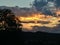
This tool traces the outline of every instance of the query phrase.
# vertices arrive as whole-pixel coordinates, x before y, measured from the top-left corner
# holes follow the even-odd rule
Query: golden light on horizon
[[[33,14],[26,17],[22,16],[18,17],[21,22],[24,21],[26,22],[33,21],[36,23],[21,23],[23,24],[23,28],[25,28],[31,30],[32,30],[33,26],[43,27],[43,26],[47,27],[52,28],[56,27],[59,23],[60,25],[59,19],[60,21],[60,17],[59,16],[57,17],[46,15],[38,13],[40,14],[35,13],[37,14]],[[39,23],[37,22],[39,21],[50,22],[46,24]]]

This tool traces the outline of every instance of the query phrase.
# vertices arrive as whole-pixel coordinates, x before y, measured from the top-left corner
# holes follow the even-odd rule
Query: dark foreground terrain
[[[56,45],[60,45],[60,34],[49,33],[43,32],[38,32],[34,33],[30,32],[23,32],[19,30],[20,31],[0,31],[0,44],[3,45],[53,45],[51,44]]]

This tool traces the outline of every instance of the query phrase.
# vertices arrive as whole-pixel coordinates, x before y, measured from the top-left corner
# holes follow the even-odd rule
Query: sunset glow
[[[33,26],[43,27],[43,26],[47,27],[52,28],[56,27],[59,23],[60,25],[59,19],[60,21],[60,17],[58,16],[55,17],[53,16],[46,15],[38,13],[39,14],[33,14],[29,16],[23,17],[25,16],[20,16],[19,19],[21,22],[24,22],[22,21],[26,22],[33,21],[35,23],[29,23],[25,24],[27,23],[22,23],[23,24],[23,28],[25,28],[30,30],[34,27]],[[38,21],[50,22],[48,23],[44,24],[46,23],[43,24],[43,22],[38,23]],[[57,12],[57,14],[58,14],[58,13]]]

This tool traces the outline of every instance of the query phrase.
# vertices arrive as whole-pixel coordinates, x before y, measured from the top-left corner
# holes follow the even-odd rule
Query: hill
[[[0,41],[3,43],[1,44],[11,45],[11,44],[15,45],[13,44],[20,45],[18,44],[23,45],[34,45],[32,44],[41,45],[52,45],[50,44],[56,45],[60,44],[59,42],[60,40],[60,34],[56,33],[52,33],[42,32],[38,32],[32,33],[34,32],[29,32],[17,31],[0,31]]]

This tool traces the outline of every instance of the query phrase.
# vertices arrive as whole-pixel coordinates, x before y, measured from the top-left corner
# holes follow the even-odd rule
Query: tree
[[[15,30],[19,28],[20,25],[21,27],[21,23],[20,23],[19,27],[17,22],[16,24],[17,19],[16,21],[16,17],[13,12],[9,9],[4,9],[2,10],[3,12],[2,11],[2,16],[4,23],[4,28],[7,30],[14,30],[15,28]]]
[[[0,30],[4,30],[4,26],[3,17],[2,11],[3,12],[0,8]]]

